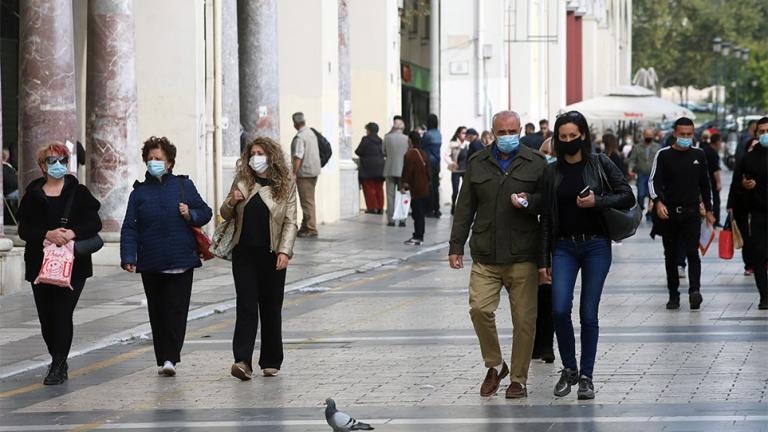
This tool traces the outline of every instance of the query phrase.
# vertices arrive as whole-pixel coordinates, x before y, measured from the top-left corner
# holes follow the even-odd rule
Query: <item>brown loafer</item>
[[[502,368],[500,373],[494,368],[489,368],[485,378],[481,386],[480,394],[484,397],[491,396],[495,394],[498,390],[501,382],[508,374],[509,370],[506,363],[504,361],[502,364]]]
[[[527,397],[527,388],[520,383],[516,382],[511,382],[506,391],[506,399],[514,399]]]

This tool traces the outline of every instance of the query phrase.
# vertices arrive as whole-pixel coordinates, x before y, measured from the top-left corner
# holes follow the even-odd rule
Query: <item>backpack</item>
[[[313,128],[311,129],[317,137],[321,167],[325,167],[332,155],[332,147],[330,143],[320,132]]]

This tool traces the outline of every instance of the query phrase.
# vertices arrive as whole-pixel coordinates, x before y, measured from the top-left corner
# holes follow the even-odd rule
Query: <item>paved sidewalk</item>
[[[299,290],[317,290],[319,285],[344,276],[381,267],[433,250],[449,238],[451,218],[427,219],[425,243],[422,247],[407,246],[402,243],[411,237],[413,228],[412,219],[408,220],[407,227],[386,227],[384,216],[361,215],[335,224],[321,225],[318,239],[297,239],[294,257],[288,269],[286,291]],[[144,292],[139,275],[126,273],[115,266],[98,266],[94,268],[95,276],[88,280],[74,316],[75,324],[74,339],[71,355],[76,356],[113,344],[138,339],[146,339],[150,331]],[[0,379],[46,365],[49,360],[41,335],[31,288],[11,295],[0,297]],[[233,308],[235,292],[230,263],[219,258],[205,263],[203,268],[196,270],[189,318],[194,320]]]

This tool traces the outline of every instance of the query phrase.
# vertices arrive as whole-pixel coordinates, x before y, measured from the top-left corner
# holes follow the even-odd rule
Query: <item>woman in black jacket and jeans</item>
[[[44,176],[30,183],[20,203],[18,217],[18,235],[26,242],[24,254],[25,262],[25,279],[31,282],[43,337],[52,361],[43,383],[47,385],[63,384],[68,378],[67,360],[73,337],[73,313],[87,278],[93,276],[91,255],[76,255],[72,270],[71,283],[72,289],[45,284],[34,284],[41,268],[44,254],[43,245],[45,239],[61,247],[72,240],[85,239],[95,236],[101,229],[102,225],[98,212],[100,204],[84,185],[79,184],[75,176],[68,174],[69,153],[66,145],[56,142],[43,147],[38,153],[37,160]],[[69,216],[64,214],[69,199],[73,199]],[[67,222],[63,224],[62,218],[66,218]]]
[[[554,390],[555,396],[563,397],[569,393],[572,385],[578,384],[578,399],[594,399],[594,390],[592,379],[599,331],[598,322],[598,309],[603,286],[611,264],[611,242],[602,218],[601,208],[629,209],[635,204],[635,198],[623,174],[607,156],[591,154],[590,134],[587,121],[580,112],[572,111],[558,117],[555,124],[553,141],[558,158],[556,162],[548,166],[542,179],[543,201],[541,219],[542,241],[541,274],[552,278],[552,308],[555,331],[564,368]],[[580,317],[581,325],[581,359],[579,368],[576,360],[574,331],[571,317],[574,289],[578,272],[581,271]],[[606,175],[604,180],[601,171]]]

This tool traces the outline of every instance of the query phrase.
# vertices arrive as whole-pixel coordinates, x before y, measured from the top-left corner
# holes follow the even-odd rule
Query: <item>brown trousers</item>
[[[487,368],[495,367],[503,362],[494,315],[500,303],[500,293],[502,286],[508,290],[513,328],[513,335],[510,374],[511,381],[526,385],[533,346],[536,327],[538,288],[538,274],[536,264],[527,262],[502,265],[489,265],[473,262],[471,271],[469,292],[470,314],[480,345],[482,355]]]
[[[315,202],[315,189],[317,181],[317,177],[300,177],[296,179],[296,183],[298,192],[303,215],[300,232],[304,232],[317,233],[316,225]]]

